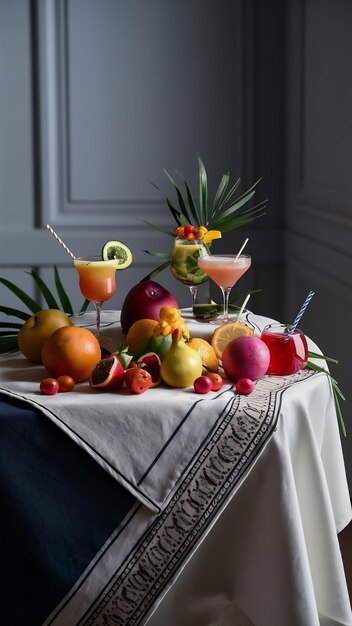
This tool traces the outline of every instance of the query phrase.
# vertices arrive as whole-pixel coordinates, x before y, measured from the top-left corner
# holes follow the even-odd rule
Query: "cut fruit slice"
[[[147,371],[151,375],[152,379],[151,387],[154,387],[160,384],[161,380],[160,373],[160,369],[161,361],[158,355],[153,352],[149,352],[139,357],[137,364],[138,367],[143,369]]]
[[[208,230],[203,237],[203,242],[206,243],[207,243],[215,239],[218,239],[222,237],[222,235],[220,231],[216,230]]]
[[[103,391],[106,391],[120,388],[124,380],[124,370],[117,356],[113,355],[109,357],[106,357],[99,361],[92,371],[89,379],[91,388]]]
[[[211,339],[211,344],[215,351],[217,357],[221,360],[223,351],[229,342],[238,337],[243,335],[247,336],[251,336],[254,334],[254,330],[246,325],[240,322],[234,322],[232,323],[226,323],[218,327],[214,332]]]
[[[102,256],[103,260],[116,260],[116,269],[119,270],[125,269],[131,265],[133,258],[132,252],[131,251],[126,244],[116,240],[113,240],[106,242],[102,249]]]

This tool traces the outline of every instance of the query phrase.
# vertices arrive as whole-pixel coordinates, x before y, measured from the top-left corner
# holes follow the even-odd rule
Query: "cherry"
[[[254,389],[254,383],[251,379],[247,378],[242,378],[237,381],[236,386],[236,391],[238,394],[245,395],[249,395]]]

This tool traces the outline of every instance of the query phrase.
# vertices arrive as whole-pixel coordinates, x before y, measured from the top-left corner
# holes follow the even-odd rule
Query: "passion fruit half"
[[[125,244],[116,240],[112,240],[105,243],[102,249],[102,259],[106,261],[109,260],[116,260],[116,269],[119,270],[125,269],[131,265],[133,258],[132,252],[129,247]]]
[[[99,361],[92,371],[89,379],[91,388],[103,391],[107,391],[117,389],[121,387],[124,381],[124,370],[117,356],[111,355],[110,357],[106,357]]]

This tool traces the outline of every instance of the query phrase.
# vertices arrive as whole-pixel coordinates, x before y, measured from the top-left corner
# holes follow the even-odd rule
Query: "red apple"
[[[146,280],[138,283],[129,291],[122,306],[120,320],[122,331],[126,334],[133,323],[140,319],[148,318],[159,321],[159,314],[162,307],[167,306],[179,308],[176,301],[169,291],[156,282],[150,280]]]

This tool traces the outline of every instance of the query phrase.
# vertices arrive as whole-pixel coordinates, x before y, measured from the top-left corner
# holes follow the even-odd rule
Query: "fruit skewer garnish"
[[[179,239],[185,238],[189,241],[193,241],[196,239],[201,239],[205,244],[211,242],[212,240],[221,238],[221,232],[218,230],[209,230],[204,226],[200,226],[196,227],[190,224],[176,227],[174,231]]]

